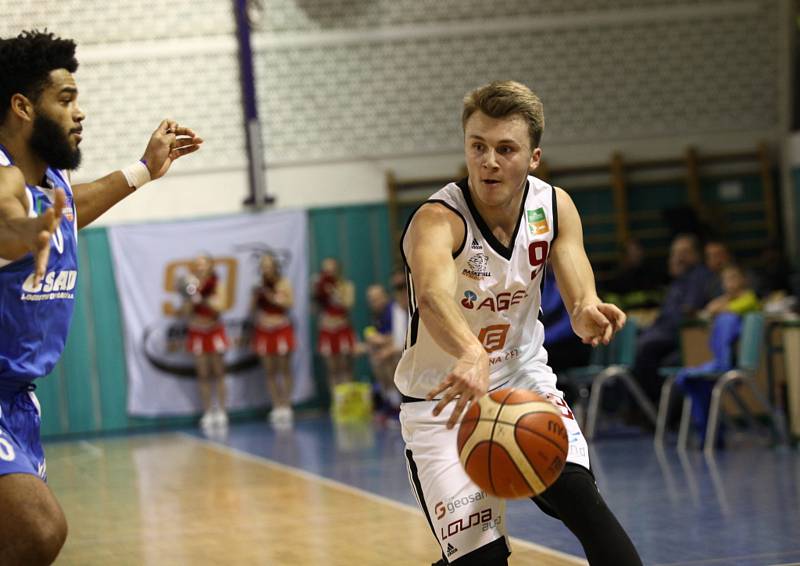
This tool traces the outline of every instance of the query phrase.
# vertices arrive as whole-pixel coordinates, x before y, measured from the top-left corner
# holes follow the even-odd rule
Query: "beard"
[[[33,125],[30,141],[30,148],[51,167],[58,169],[73,170],[77,169],[81,161],[81,153],[79,148],[72,149],[68,135],[58,123],[40,112],[37,112]]]

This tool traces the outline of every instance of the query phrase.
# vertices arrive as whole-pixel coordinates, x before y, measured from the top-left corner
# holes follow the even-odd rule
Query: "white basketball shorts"
[[[413,491],[448,562],[452,562],[501,537],[507,540],[504,519],[505,501],[485,494],[467,475],[460,462],[457,446],[458,427],[448,430],[446,424],[456,403],[452,403],[437,417],[431,413],[437,401],[416,401],[402,404],[400,414],[403,436],[406,446],[406,454],[409,478]],[[568,461],[589,468],[588,445],[560,391],[555,388],[553,374],[546,365],[541,371],[521,371],[504,387],[533,390],[545,396],[561,410],[569,440]]]

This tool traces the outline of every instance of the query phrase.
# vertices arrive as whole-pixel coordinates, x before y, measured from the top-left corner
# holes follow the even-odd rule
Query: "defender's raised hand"
[[[155,180],[165,175],[174,161],[183,156],[198,150],[203,141],[194,131],[187,127],[181,126],[176,121],[164,119],[152,135],[142,158],[150,173],[151,179]]]

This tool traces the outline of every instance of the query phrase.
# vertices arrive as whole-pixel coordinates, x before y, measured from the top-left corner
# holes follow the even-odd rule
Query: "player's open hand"
[[[489,359],[482,347],[478,350],[471,352],[459,358],[448,375],[441,381],[439,385],[427,394],[427,399],[432,400],[442,393],[442,397],[433,409],[434,416],[438,416],[449,403],[455,400],[456,404],[447,424],[447,428],[452,429],[458,422],[461,415],[471,402],[476,401],[487,393],[489,380]]]
[[[165,175],[174,161],[183,156],[194,152],[198,150],[203,141],[194,131],[187,127],[178,125],[176,121],[164,119],[153,133],[142,158],[149,170],[151,179],[155,180]]]
[[[28,250],[33,254],[35,263],[34,284],[38,286],[45,274],[49,257],[51,237],[58,227],[61,219],[63,209],[66,204],[66,197],[64,191],[60,189],[55,189],[53,205],[42,214],[34,218],[14,218],[6,220],[8,227],[13,231]]]
[[[592,305],[577,307],[573,313],[572,320],[573,331],[581,338],[583,343],[589,344],[594,347],[602,343],[606,345],[610,342],[614,334],[625,325],[626,319],[624,312],[614,305],[607,303],[600,303]]]

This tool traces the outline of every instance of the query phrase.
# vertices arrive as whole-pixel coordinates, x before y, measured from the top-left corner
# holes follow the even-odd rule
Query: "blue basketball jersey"
[[[65,344],[74,306],[78,267],[77,246],[77,219],[71,187],[65,173],[49,167],[46,172],[46,187],[26,186],[30,217],[38,216],[52,206],[52,194],[57,187],[66,193],[66,203],[58,229],[51,238],[50,253],[45,278],[37,285],[33,284],[34,261],[31,254],[12,262],[0,258],[0,388],[12,381],[28,381],[49,374],[60,357]],[[0,145],[0,167],[14,164],[9,153]]]

